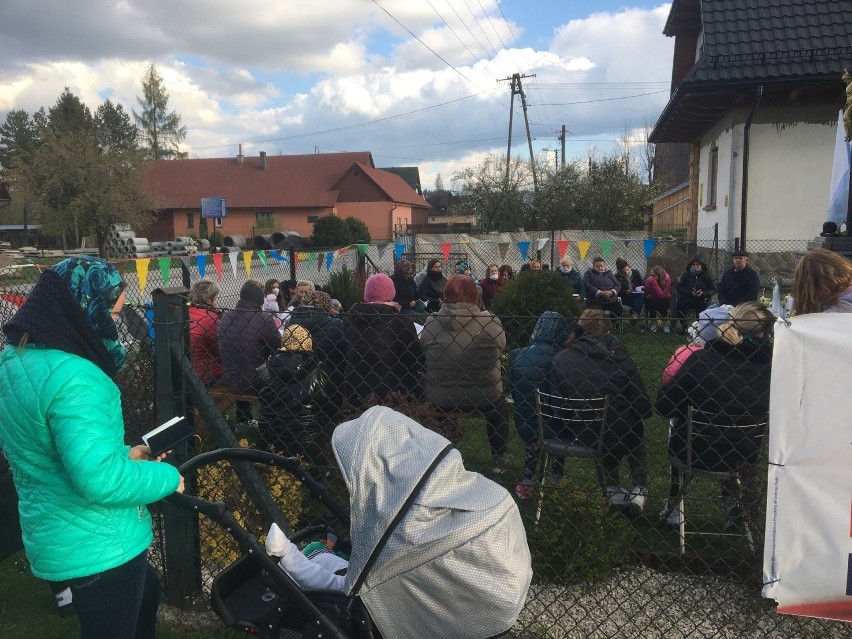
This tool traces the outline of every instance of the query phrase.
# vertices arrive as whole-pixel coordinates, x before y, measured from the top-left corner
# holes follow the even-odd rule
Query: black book
[[[180,443],[184,441],[193,435],[189,420],[182,416],[176,416],[142,436],[142,440],[151,450],[151,456],[156,457],[168,451],[173,450]]]

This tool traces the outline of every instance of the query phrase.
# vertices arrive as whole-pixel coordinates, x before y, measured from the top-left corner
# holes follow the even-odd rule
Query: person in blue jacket
[[[555,355],[560,352],[569,334],[569,321],[559,313],[552,311],[545,311],[538,319],[528,346],[515,349],[510,353],[509,368],[509,378],[512,388],[512,396],[514,403],[514,423],[521,438],[525,444],[523,477],[515,489],[516,495],[523,500],[533,495],[533,480],[539,453],[538,446],[538,426],[535,405],[535,389],[546,390],[543,386],[550,370],[551,363]]]
[[[0,446],[9,460],[18,494],[23,543],[34,576],[50,581],[69,583],[83,639],[153,638],[160,592],[159,576],[147,560],[146,551],[152,541],[152,522],[146,506],[176,492],[183,492],[184,482],[175,467],[152,460],[148,446],[126,446],[119,389],[114,380],[126,357],[113,320],[124,302],[123,282],[118,271],[104,260],[83,256],[67,259],[44,271],[19,310],[3,327],[8,344],[0,355]]]

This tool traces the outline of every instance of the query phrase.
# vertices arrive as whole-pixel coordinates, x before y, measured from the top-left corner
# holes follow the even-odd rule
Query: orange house
[[[227,209],[226,217],[219,220],[207,220],[208,234],[215,228],[224,236],[239,235],[248,238],[277,231],[294,231],[307,238],[312,234],[314,221],[325,215],[354,216],[366,224],[373,240],[391,240],[394,230],[426,222],[429,204],[398,175],[375,168],[370,152],[268,156],[262,151],[258,157],[171,160],[153,161],[146,175],[147,188],[159,203],[157,220],[146,229],[139,230],[139,235],[155,241],[171,240],[180,236],[198,236],[201,216],[201,198],[225,197]]]

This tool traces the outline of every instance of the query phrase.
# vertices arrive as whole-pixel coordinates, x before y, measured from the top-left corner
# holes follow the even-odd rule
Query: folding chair
[[[750,441],[754,446],[754,450],[760,450],[768,427],[768,416],[754,423],[744,424],[735,424],[730,416],[705,413],[689,405],[687,415],[686,461],[670,454],[670,464],[678,476],[679,488],[675,501],[681,513],[679,529],[681,555],[685,555],[686,535],[723,536],[746,537],[752,555],[755,551],[754,540],[747,516],[743,516],[743,532],[702,532],[686,529],[686,517],[685,504],[687,488],[693,478],[712,479],[721,482],[740,478],[740,468],[748,461],[743,457],[735,467],[716,465],[711,469],[695,454],[696,442],[702,439],[707,451],[712,451],[714,443],[724,440],[727,433],[737,430],[745,441]],[[735,495],[732,506],[743,510],[739,495]]]
[[[588,458],[594,460],[597,479],[599,475],[598,462],[601,456],[603,433],[605,427],[608,408],[608,397],[602,397],[571,399],[536,389],[535,402],[538,426],[538,435],[541,476],[538,501],[535,521],[537,526],[540,519],[544,492],[544,482],[550,475],[553,462],[556,458]],[[551,438],[544,438],[545,422],[558,436]]]

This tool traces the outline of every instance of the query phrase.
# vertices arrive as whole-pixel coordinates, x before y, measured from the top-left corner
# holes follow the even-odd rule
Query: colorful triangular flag
[[[318,253],[317,262],[317,271],[321,271],[322,267],[325,262],[326,257],[326,253],[322,252]]]
[[[643,246],[646,260],[650,256],[657,244],[659,240],[651,238],[643,239]]]
[[[386,245],[379,245],[377,248],[377,252],[379,260],[380,261],[382,260],[385,253],[388,247],[387,243]]]
[[[212,257],[218,280],[222,280],[223,274],[223,254],[218,252],[213,254],[212,253]]]
[[[395,260],[398,261],[401,259],[404,252],[405,246],[403,243],[395,243],[394,248]]]
[[[247,278],[251,278],[251,266],[253,251],[243,251],[243,260],[246,272]]]
[[[585,259],[588,252],[590,248],[591,242],[586,240],[582,240],[577,242],[579,252],[581,261]]]
[[[228,255],[231,268],[233,275],[236,280],[237,277],[237,266],[238,252],[230,252]]]
[[[330,271],[335,256],[335,252],[328,252],[326,255],[326,271]]]
[[[166,288],[169,284],[169,279],[171,263],[171,257],[159,257],[158,260],[158,265],[159,269],[162,279],[163,284]]]
[[[523,260],[526,261],[527,259],[529,250],[531,243],[530,241],[520,241],[515,243],[520,253]]]
[[[557,240],[556,244],[557,246],[557,251],[560,259],[564,258],[567,250],[569,248],[570,242],[569,240]]]
[[[498,249],[501,257],[501,261],[505,261],[508,250],[510,246],[510,242],[498,242]]]
[[[258,251],[257,254],[261,263],[262,263],[265,272],[269,272],[268,261],[266,251]]]
[[[361,243],[356,244],[356,245],[359,255],[359,257],[364,258],[368,250],[370,245],[362,243]]]
[[[135,260],[135,265],[139,284],[140,292],[144,292],[146,287],[148,270],[149,266],[150,258],[143,258]]]
[[[538,238],[537,241],[537,251],[541,251],[548,241],[548,238]]]
[[[199,272],[200,277],[203,278],[205,277],[208,254],[196,254],[196,261]]]
[[[440,244],[440,249],[444,257],[444,261],[448,261],[452,247],[452,243],[446,242]]]
[[[600,240],[599,245],[603,258],[608,261],[611,254],[613,244],[613,240]]]

